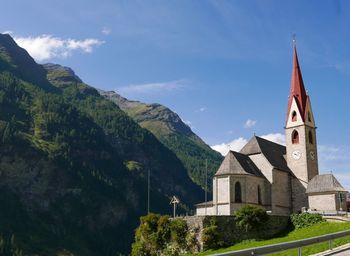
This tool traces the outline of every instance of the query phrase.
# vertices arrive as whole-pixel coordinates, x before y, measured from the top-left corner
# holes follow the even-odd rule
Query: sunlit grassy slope
[[[244,241],[227,248],[216,250],[210,250],[200,254],[201,255],[208,255],[226,252],[229,251],[238,250],[268,245],[286,242],[323,235],[346,230],[350,230],[350,222],[344,223],[338,223],[327,222],[323,223],[317,224],[310,227],[299,229],[294,230],[287,234],[287,235],[267,240],[258,241],[254,240]],[[305,247],[302,248],[303,255],[308,255],[323,251],[329,249],[329,242],[318,244]],[[333,241],[333,248],[350,242],[350,237],[344,237]],[[297,255],[297,249],[293,249],[288,251],[275,253],[269,255],[290,256]]]

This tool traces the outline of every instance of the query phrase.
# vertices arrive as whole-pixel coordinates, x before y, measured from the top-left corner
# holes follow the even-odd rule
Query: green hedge
[[[318,223],[325,222],[325,221],[320,214],[300,213],[302,214],[293,214],[290,216],[293,226],[297,229],[306,227],[311,226]]]

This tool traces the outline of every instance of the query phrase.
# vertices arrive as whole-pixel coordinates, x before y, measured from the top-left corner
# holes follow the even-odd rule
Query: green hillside
[[[101,94],[115,103],[139,124],[151,132],[165,145],[172,151],[173,151],[182,162],[192,180],[204,188],[205,186],[205,159],[207,159],[208,169],[208,183],[209,191],[211,191],[211,179],[217,170],[223,159],[223,157],[217,152],[213,150],[206,144],[183,122],[179,116],[168,108],[159,104],[147,104],[136,101],[130,101],[114,92],[110,91],[108,92],[100,91]]]
[[[95,89],[85,84],[70,69],[51,64],[42,66],[35,63],[25,50],[18,47],[9,35],[0,35],[0,222],[0,252],[6,255],[113,255],[129,252],[134,230],[138,223],[139,216],[146,214],[147,204],[147,171],[151,170],[151,211],[170,214],[169,199],[172,195],[177,195],[182,201],[181,209],[183,213],[202,199],[203,191],[191,181],[182,162],[150,132],[142,128],[113,103],[101,97]]]

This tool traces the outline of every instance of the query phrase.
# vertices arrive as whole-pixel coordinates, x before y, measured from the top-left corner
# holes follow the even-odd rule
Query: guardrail
[[[320,243],[324,242],[329,241],[329,247],[331,251],[333,249],[332,242],[335,239],[347,236],[350,236],[350,230],[346,230],[348,231],[343,231],[335,233],[320,236],[299,240],[288,242],[270,245],[259,247],[240,250],[228,252],[217,254],[212,254],[218,256],[250,256],[255,255],[255,256],[268,254],[277,252],[284,251],[297,248],[298,250],[298,256],[302,256],[302,247],[309,245]]]

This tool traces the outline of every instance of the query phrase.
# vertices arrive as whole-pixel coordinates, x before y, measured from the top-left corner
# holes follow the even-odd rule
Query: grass
[[[350,222],[342,223],[326,222],[324,223],[320,223],[306,228],[296,229],[287,234],[287,235],[271,239],[258,241],[256,240],[243,241],[232,246],[227,248],[216,250],[209,250],[198,255],[208,255],[230,251],[251,248],[280,243],[308,238],[327,234],[346,230],[350,230]],[[329,249],[329,245],[328,241],[323,243],[307,246],[302,248],[302,255],[308,255],[324,251]],[[333,241],[333,248],[337,247],[350,242],[350,237],[343,237]],[[270,254],[268,255],[289,256],[297,255],[297,249],[287,251]]]

